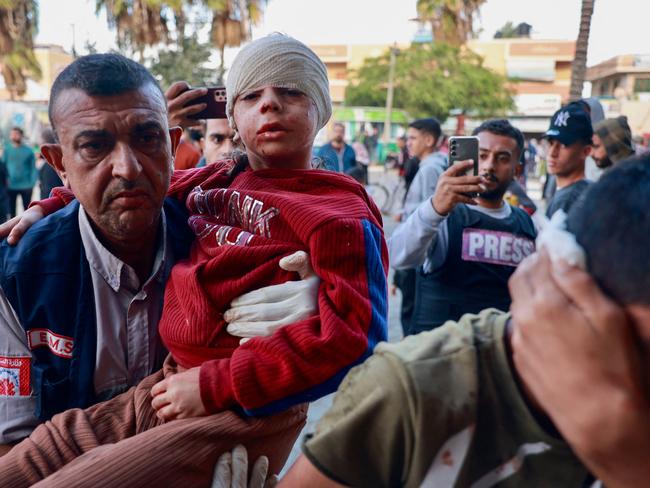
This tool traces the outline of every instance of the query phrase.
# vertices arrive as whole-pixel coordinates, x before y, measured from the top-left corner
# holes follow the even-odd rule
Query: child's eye
[[[295,89],[286,89],[285,93],[290,96],[302,96],[303,94],[304,93],[300,91]]]
[[[257,98],[259,96],[258,93],[253,92],[253,93],[244,94],[244,95],[240,97],[243,100],[253,100]]]

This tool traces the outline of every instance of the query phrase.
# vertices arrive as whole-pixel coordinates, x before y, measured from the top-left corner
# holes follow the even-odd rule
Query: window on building
[[[650,92],[650,78],[637,78],[635,81],[634,88],[634,92],[637,93],[646,93]]]

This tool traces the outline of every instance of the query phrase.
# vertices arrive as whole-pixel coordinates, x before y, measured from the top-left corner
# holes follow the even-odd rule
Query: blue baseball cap
[[[582,103],[572,102],[555,113],[551,119],[550,126],[544,135],[545,138],[559,141],[565,145],[570,145],[577,141],[582,141],[589,144],[592,142],[593,131],[590,114],[585,109]]]

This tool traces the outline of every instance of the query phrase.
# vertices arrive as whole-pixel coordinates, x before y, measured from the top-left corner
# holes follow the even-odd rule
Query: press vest
[[[46,421],[57,413],[70,408],[85,408],[97,402],[94,389],[94,376],[97,340],[94,296],[90,268],[85,254],[78,223],[79,202],[74,201],[65,208],[36,223],[25,235],[18,246],[12,247],[3,242],[0,246],[0,285],[25,331],[31,353],[31,388],[36,401],[35,416]],[[180,202],[167,199],[164,205],[167,228],[167,238],[176,261],[188,255],[193,236],[187,225],[187,213]]]
[[[534,250],[535,229],[531,219],[523,210],[513,207],[510,216],[503,219],[495,218],[461,204],[456,207],[447,218],[448,236],[448,251],[443,265],[430,273],[424,273],[422,266],[417,273],[415,307],[410,333],[414,334],[440,326],[448,320],[457,321],[465,313],[477,313],[490,307],[508,311],[511,301],[506,283],[519,263]],[[427,252],[431,255],[433,247]]]

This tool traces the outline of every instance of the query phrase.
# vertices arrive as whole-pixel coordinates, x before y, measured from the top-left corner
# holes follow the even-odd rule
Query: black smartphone
[[[203,103],[207,104],[206,108],[200,112],[189,116],[190,118],[197,119],[220,119],[227,118],[226,111],[226,91],[225,87],[208,87],[207,94],[192,101],[191,105]]]
[[[475,136],[453,136],[449,138],[449,166],[453,165],[456,161],[474,160],[473,168],[470,168],[465,174],[468,176],[478,176],[479,172],[479,166],[478,162],[479,156],[479,139]]]

